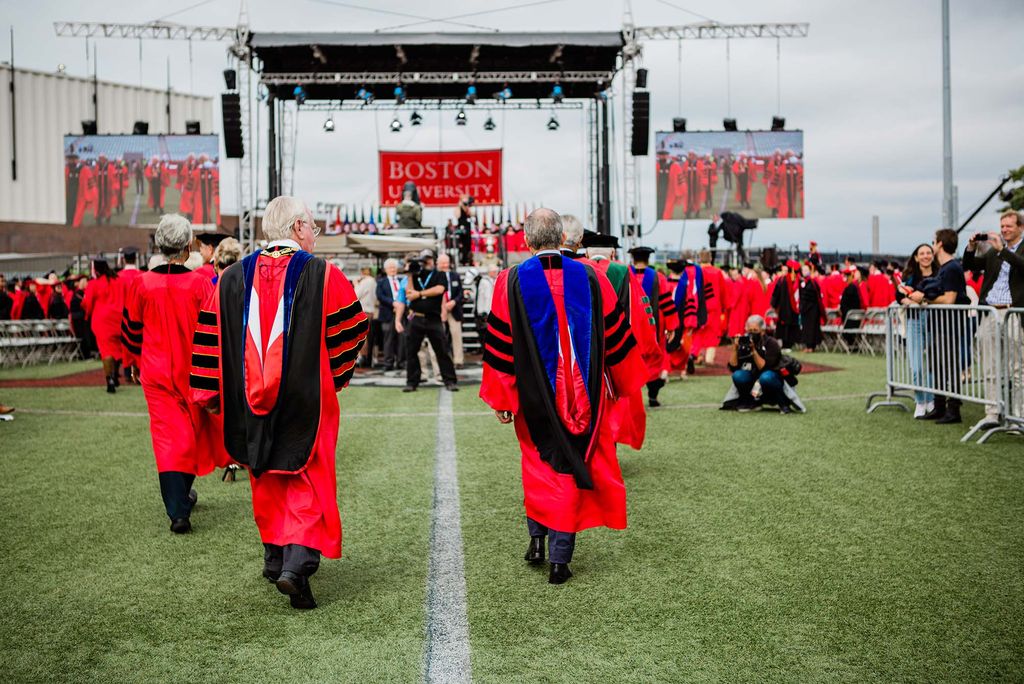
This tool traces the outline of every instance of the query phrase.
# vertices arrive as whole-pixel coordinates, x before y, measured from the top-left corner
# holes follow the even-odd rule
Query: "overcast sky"
[[[883,250],[908,251],[940,225],[942,193],[941,16],[939,0],[781,1],[634,0],[636,25],[676,25],[701,21],[697,14],[722,22],[807,21],[811,37],[781,41],[781,110],[789,127],[805,129],[807,219],[762,222],[753,242],[786,245],[817,239],[825,250],[869,250],[871,215],[881,216]],[[585,155],[582,114],[562,111],[560,131],[546,131],[547,111],[497,116],[498,130],[483,132],[484,111],[470,112],[469,126],[456,129],[452,113],[426,114],[425,126],[389,133],[389,112],[336,115],[337,130],[330,135],[322,133],[323,113],[304,113],[300,118],[295,192],[310,202],[373,202],[376,197],[376,149],[432,150],[504,147],[506,199],[542,203],[559,211],[585,215]],[[1017,0],[951,0],[954,174],[962,215],[968,214],[1008,169],[1024,163],[1024,3]],[[727,72],[731,75],[731,112],[742,128],[766,128],[776,110],[776,45],[774,40],[731,41],[728,66],[725,41],[686,41],[680,65],[677,41],[645,43],[643,62],[650,71],[652,130],[670,129],[672,116],[685,115],[690,129],[719,129],[728,107]],[[50,71],[63,62],[71,74],[86,74],[85,41],[55,38],[51,23],[56,20],[143,22],[161,18],[188,24],[235,25],[238,0],[100,2],[0,0],[4,21],[15,26],[17,65]],[[526,4],[529,0],[351,0],[253,0],[249,5],[252,30],[375,30],[411,21],[382,11],[439,17]],[[467,19],[462,21],[509,31],[610,30],[621,28],[623,5],[619,0],[559,0]],[[169,55],[173,89],[215,96],[223,87],[225,44],[194,43],[191,69],[185,43],[149,41],[143,45],[142,83],[164,88]],[[695,247],[705,238],[705,221],[654,223],[654,157],[640,158],[645,228],[652,244]],[[101,40],[98,45],[100,79],[139,83],[139,46],[134,41]],[[404,30],[472,30],[465,27],[433,23]],[[225,182],[224,211],[234,211],[233,182]],[[992,229],[997,223],[991,208],[976,226]],[[5,60],[10,46],[5,34],[0,43]]]

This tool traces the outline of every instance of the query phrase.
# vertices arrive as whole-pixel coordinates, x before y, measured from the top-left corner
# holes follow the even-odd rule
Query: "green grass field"
[[[593,530],[580,534],[571,582],[558,588],[521,560],[526,543],[517,448],[511,427],[499,425],[468,386],[454,398],[473,679],[481,682],[826,681],[1020,681],[1024,675],[1024,440],[998,435],[984,446],[959,444],[964,429],[922,423],[890,408],[865,416],[863,396],[884,386],[882,360],[815,354],[814,360],[843,370],[804,376],[798,389],[811,410],[805,415],[718,412],[727,378],[710,377],[672,383],[662,394],[666,406],[650,415],[647,444],[641,453],[619,447],[629,498],[630,527],[626,531]],[[324,562],[313,583],[320,609],[299,613],[260,576],[262,558],[245,480],[227,484],[212,476],[201,480],[192,536],[171,536],[160,502],[141,391],[133,386],[109,397],[101,388],[0,389],[0,401],[19,407],[15,422],[0,424],[0,537],[7,569],[0,590],[0,679],[7,681],[415,682],[422,679],[437,396],[434,390],[408,395],[383,387],[346,390],[338,457],[339,492],[345,535],[343,560]],[[54,369],[0,374],[0,378],[53,375]],[[980,414],[969,406],[965,421]]]

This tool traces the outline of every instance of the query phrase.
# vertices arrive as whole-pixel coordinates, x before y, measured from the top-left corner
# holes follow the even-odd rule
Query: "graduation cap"
[[[229,237],[228,235],[219,233],[200,233],[195,236],[198,241],[202,244],[216,248],[220,242]]]
[[[682,259],[678,259],[676,260],[669,260],[666,262],[666,266],[672,273],[679,274],[683,273],[685,269],[687,264],[686,260]]]
[[[585,248],[593,247],[598,248],[619,248],[619,243],[618,238],[612,235],[606,235],[595,232],[596,231],[585,230],[582,239],[582,246]]]
[[[648,262],[651,254],[656,250],[653,248],[642,246],[638,246],[629,250],[629,254],[633,257],[634,261],[639,261]]]

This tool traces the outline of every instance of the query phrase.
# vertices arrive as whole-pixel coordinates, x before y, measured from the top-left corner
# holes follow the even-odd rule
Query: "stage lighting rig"
[[[456,124],[459,126],[465,126],[467,123],[467,118],[464,109],[460,107],[456,117]]]
[[[403,126],[401,122],[396,114],[390,124],[390,129],[392,133],[398,133],[402,130]]]
[[[737,123],[736,119],[732,118],[724,118],[723,121],[723,127],[725,131],[734,132],[738,131]]]
[[[419,112],[413,111],[410,117],[409,122],[411,126],[420,126],[422,123],[422,116],[417,113]]]
[[[307,95],[305,89],[300,85],[296,85],[293,91],[293,95],[295,100],[298,105],[303,105],[306,99]]]
[[[329,133],[335,131],[335,124],[332,116],[329,114],[323,125],[324,132]]]
[[[563,102],[564,97],[564,92],[562,86],[557,83],[552,87],[551,97],[555,104]]]
[[[499,100],[504,101],[508,100],[512,98],[512,92],[510,88],[506,82],[503,89],[495,93],[495,98]]]
[[[488,131],[492,131],[496,128],[496,124],[489,115],[483,126],[484,130]]]
[[[560,126],[559,121],[553,111],[551,117],[546,125],[548,131],[557,131]]]
[[[360,87],[356,94],[357,99],[362,100],[364,104],[371,104],[374,100],[374,96],[371,90],[368,89],[364,86],[360,86]]]
[[[393,93],[396,104],[400,105],[405,103],[406,99],[406,92],[404,88],[401,83],[400,83],[395,86]]]
[[[468,104],[475,104],[477,97],[477,90],[476,85],[470,84],[467,88],[465,96],[465,102]]]

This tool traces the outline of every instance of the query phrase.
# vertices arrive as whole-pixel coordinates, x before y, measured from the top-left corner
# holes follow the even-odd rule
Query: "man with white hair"
[[[126,367],[132,367],[135,378],[142,386],[150,416],[150,428],[162,496],[172,532],[180,534],[191,531],[190,514],[198,496],[192,486],[194,479],[228,463],[214,420],[189,400],[189,370],[192,359],[192,336],[200,316],[200,310],[214,288],[210,279],[184,266],[192,241],[192,229],[186,218],[176,214],[164,214],[155,233],[156,248],[168,259],[166,263],[139,275],[125,296],[121,334]]]
[[[564,257],[576,259],[584,258],[579,252],[582,247],[582,242],[584,234],[584,227],[578,218],[570,214],[561,215],[562,227],[562,238],[560,247],[560,251]]]
[[[609,397],[630,395],[641,387],[647,375],[633,336],[609,280],[585,262],[567,259],[559,251],[564,231],[558,214],[543,207],[532,212],[526,222],[526,239],[533,256],[521,264],[499,274],[495,287],[485,343],[483,375],[480,394],[504,425],[514,421],[522,455],[522,477],[530,542],[525,559],[531,564],[544,562],[544,541],[547,536],[550,562],[549,583],[560,584],[569,579],[576,532],[599,525],[622,530],[626,525],[625,489],[616,455],[615,438],[607,416]]]
[[[378,304],[378,319],[381,328],[382,340],[383,361],[385,370],[390,371],[395,368],[398,351],[399,336],[396,326],[395,300],[404,289],[398,276],[398,259],[388,258],[383,264],[384,276],[378,279],[376,293]]]
[[[337,267],[311,254],[319,229],[305,204],[296,198],[281,195],[267,204],[262,225],[269,246],[223,271],[196,330],[192,374],[192,400],[224,417],[224,443],[233,459],[249,468],[254,514],[265,549],[263,575],[289,597],[293,608],[316,608],[308,579],[318,568],[321,554],[333,559],[341,556],[341,523],[337,504],[335,463],[339,418],[336,392],[346,387],[353,373],[357,355],[368,328],[367,319],[349,281]]]

